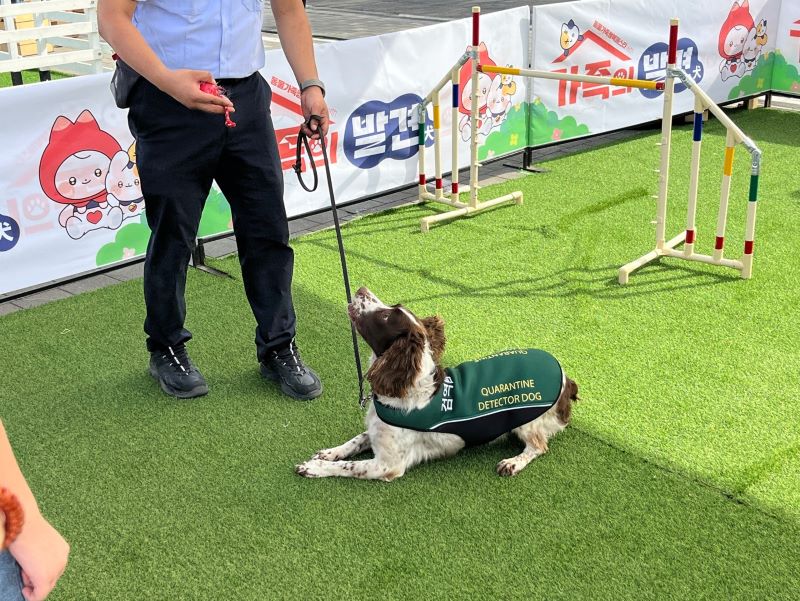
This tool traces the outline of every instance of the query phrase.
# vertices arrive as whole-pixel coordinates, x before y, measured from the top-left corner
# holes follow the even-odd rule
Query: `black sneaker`
[[[184,344],[174,347],[168,347],[164,350],[151,353],[149,370],[151,375],[158,381],[163,391],[169,395],[184,399],[202,396],[208,393],[209,389],[205,380],[202,375],[189,357]]]
[[[299,354],[296,344],[292,341],[287,347],[278,351],[272,351],[266,360],[260,363],[260,370],[263,377],[280,383],[281,390],[290,397],[301,400],[309,400],[319,397],[323,391],[320,379],[309,367],[304,364]]]

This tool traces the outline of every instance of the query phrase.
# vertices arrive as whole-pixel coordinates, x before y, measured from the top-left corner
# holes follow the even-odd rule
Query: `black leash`
[[[296,162],[293,167],[302,188],[308,192],[313,192],[317,189],[319,180],[308,137],[302,129],[298,133],[297,143]],[[352,302],[348,272],[335,199],[325,138],[320,134],[319,142],[321,146],[326,174],[332,213],[334,221],[347,300],[348,304]],[[366,406],[368,399],[364,392],[364,380],[358,347],[358,340],[355,328],[351,320],[351,329],[355,361],[359,386],[359,402],[362,409]],[[301,167],[302,163],[301,157],[303,147],[305,147],[313,177],[313,183],[311,187],[307,186],[303,180]],[[313,114],[305,125],[309,127],[312,121],[316,121],[319,132],[322,117]]]

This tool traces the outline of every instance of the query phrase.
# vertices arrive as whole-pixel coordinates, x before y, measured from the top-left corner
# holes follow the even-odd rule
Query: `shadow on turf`
[[[421,296],[412,296],[399,300],[406,304],[417,301],[452,297],[507,298],[512,297],[525,298],[533,296],[557,298],[580,296],[617,300],[712,285],[729,284],[738,281],[739,277],[725,272],[705,271],[669,259],[665,262],[658,261],[639,270],[632,277],[632,283],[622,287],[617,280],[619,266],[611,265],[593,268],[570,267],[557,270],[542,276],[509,281],[481,282],[481,286],[471,286],[425,268],[398,264],[351,249],[346,254],[378,267],[449,288],[450,292]],[[335,253],[336,246],[323,240],[308,240],[307,242]]]

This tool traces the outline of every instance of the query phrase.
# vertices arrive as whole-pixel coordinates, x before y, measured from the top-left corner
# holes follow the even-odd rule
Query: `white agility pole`
[[[678,19],[671,19],[670,24],[669,45],[667,71],[664,87],[664,101],[662,117],[661,159],[659,173],[659,191],[656,222],[656,249],[663,249],[665,245],[666,227],[666,218],[671,145],[672,123],[672,113],[674,90],[674,77],[670,71],[676,67]]]
[[[689,189],[686,233],[684,249],[684,256],[690,256],[694,251],[694,245],[696,237],[696,212],[701,152],[703,120],[704,106],[700,98],[696,96],[694,105],[693,134],[693,141],[691,165]]]
[[[452,103],[451,110],[451,150],[452,154],[451,179],[451,200],[458,201],[459,197],[459,178],[458,155],[458,139],[457,130],[459,101],[458,68],[454,68],[451,72]]]
[[[443,188],[441,156],[440,114],[439,95],[434,96],[433,107],[434,146],[435,174],[435,197],[438,201],[443,198]]]
[[[473,21],[473,41],[471,51],[472,55],[471,68],[471,92],[470,125],[471,134],[470,147],[470,208],[475,209],[478,203],[478,173],[479,169],[478,158],[478,138],[477,134],[478,104],[478,73],[479,51],[479,24],[480,7],[472,7]]]
[[[720,205],[718,214],[714,252],[713,257],[717,260],[722,260],[724,249],[724,242],[727,218],[734,153],[735,151],[735,142],[733,134],[731,130],[727,130],[725,154],[723,168],[723,174],[720,192]]]
[[[481,65],[478,70],[485,73],[492,73],[523,76],[527,77],[556,80],[576,81],[624,87],[633,87],[647,89],[663,89],[663,83],[654,81],[623,78],[598,76],[594,76],[566,73],[560,73],[530,69],[489,65]]]

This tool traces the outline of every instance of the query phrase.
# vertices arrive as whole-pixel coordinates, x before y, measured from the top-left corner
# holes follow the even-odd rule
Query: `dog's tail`
[[[565,424],[569,423],[571,418],[572,403],[581,399],[578,395],[578,386],[576,382],[567,377],[561,394],[556,404],[556,412],[560,420]]]

